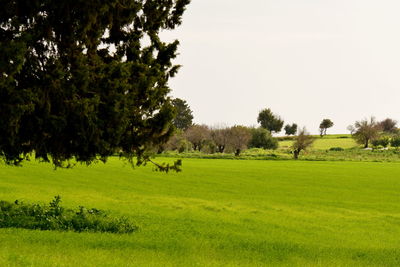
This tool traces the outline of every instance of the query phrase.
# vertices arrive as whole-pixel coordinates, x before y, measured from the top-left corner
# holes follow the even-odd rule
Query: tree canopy
[[[287,135],[295,135],[297,131],[298,126],[296,126],[298,125],[294,123],[291,125],[287,124],[284,128],[286,136]]]
[[[167,44],[159,38],[160,31],[173,29],[181,23],[181,17],[190,0],[133,1],[123,0],[98,1],[90,0],[45,0],[20,0],[8,1],[0,0],[1,5],[0,16],[0,156],[8,163],[17,164],[33,151],[35,157],[59,165],[70,159],[88,163],[98,159],[104,160],[117,151],[129,159],[137,158],[139,163],[143,161],[146,148],[165,142],[172,133],[171,122],[174,116],[174,109],[168,96],[169,91],[168,80],[176,74],[179,67],[171,63],[177,54],[178,40]]]
[[[368,120],[369,119],[364,119],[360,121],[356,121],[354,125],[354,128],[355,132],[353,133],[353,137],[359,144],[363,144],[364,148],[368,148],[370,142],[379,137],[380,127],[378,123],[376,121],[374,117],[372,117]]]
[[[235,156],[240,156],[242,150],[246,149],[251,138],[251,130],[248,128],[244,126],[238,125],[234,125],[236,126],[231,127],[229,131],[229,137],[228,141],[230,146],[235,152]]]
[[[327,129],[332,127],[335,124],[329,119],[323,119],[319,126],[320,131],[320,135],[322,138],[325,134],[326,136]]]
[[[205,142],[210,139],[210,133],[211,135],[210,128],[206,125],[200,125],[194,124],[186,130],[185,135],[188,141],[192,143],[193,147],[193,150],[197,150],[201,151],[202,148]]]
[[[172,99],[172,103],[176,111],[176,115],[174,119],[173,118],[173,123],[176,128],[181,130],[185,130],[192,126],[193,122],[193,118],[192,111],[186,101],[179,98]]]
[[[274,114],[269,108],[268,108],[261,111],[260,112],[257,119],[258,123],[260,123],[261,127],[262,127],[268,130],[272,133],[273,132],[277,133],[280,132],[283,126],[284,122],[279,116]]]
[[[261,128],[251,128],[251,134],[252,134],[249,145],[251,147],[267,149],[277,149],[278,147],[278,143],[277,139],[273,138],[270,132],[264,128],[260,127]]]

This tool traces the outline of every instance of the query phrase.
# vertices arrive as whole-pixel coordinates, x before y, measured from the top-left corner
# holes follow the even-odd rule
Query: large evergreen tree
[[[172,64],[171,60],[175,58],[178,42],[166,43],[159,39],[159,33],[163,30],[171,30],[181,23],[181,17],[190,0],[112,0],[106,1],[84,0],[0,0],[0,156],[8,163],[19,164],[31,151],[38,158],[61,165],[66,161],[74,158],[79,161],[89,163],[97,159],[103,160],[117,151],[130,159],[137,157],[139,163],[143,161],[146,148],[166,141],[172,132],[171,123],[174,116],[174,110],[170,102],[168,80],[175,75],[179,67]]]

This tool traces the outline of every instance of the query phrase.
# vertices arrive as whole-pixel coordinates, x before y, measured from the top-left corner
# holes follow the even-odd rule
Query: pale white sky
[[[400,1],[396,0],[192,0],[183,18],[183,25],[173,32],[164,33],[165,40],[180,39],[180,54],[176,62],[184,67],[170,83],[173,96],[185,99],[192,108],[196,122],[211,125],[220,123],[249,125],[255,125],[258,113],[261,109],[268,107],[278,114],[288,123],[294,122],[314,133],[318,131],[319,124],[323,118],[331,118],[336,125],[327,133],[346,133],[346,127],[355,121],[373,115],[378,119],[389,117],[400,120]]]

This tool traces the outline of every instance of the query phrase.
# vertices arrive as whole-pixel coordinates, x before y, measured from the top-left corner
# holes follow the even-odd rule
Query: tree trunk
[[[368,148],[369,144],[369,139],[366,139],[364,148]]]
[[[235,154],[235,156],[240,156],[241,150],[240,149],[236,149]]]
[[[294,159],[297,160],[300,152],[299,150],[294,150],[293,155],[294,155]]]

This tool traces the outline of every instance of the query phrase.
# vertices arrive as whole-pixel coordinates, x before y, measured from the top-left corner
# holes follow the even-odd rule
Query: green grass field
[[[9,200],[20,199],[31,202],[48,202],[56,195],[61,194],[65,206],[73,208],[81,205],[103,209],[117,216],[126,215],[140,227],[140,231],[129,235],[25,230],[21,229],[0,229],[0,266],[400,266],[400,163],[334,162],[225,160],[184,159],[183,172],[166,174],[155,172],[149,167],[132,169],[116,159],[112,159],[106,165],[100,164],[90,167],[79,166],[69,170],[61,169],[54,171],[48,164],[26,163],[23,168],[0,166],[0,199]]]
[[[344,149],[351,148],[359,146],[349,135],[328,135],[321,138],[318,136],[316,136],[316,139],[313,145],[312,144],[312,149],[319,150],[325,150],[329,149],[333,147],[340,147]],[[293,141],[288,140],[286,141],[280,141],[279,144],[279,148],[281,148],[286,149],[291,147],[293,143]],[[347,138],[342,138],[344,137],[349,137]]]

